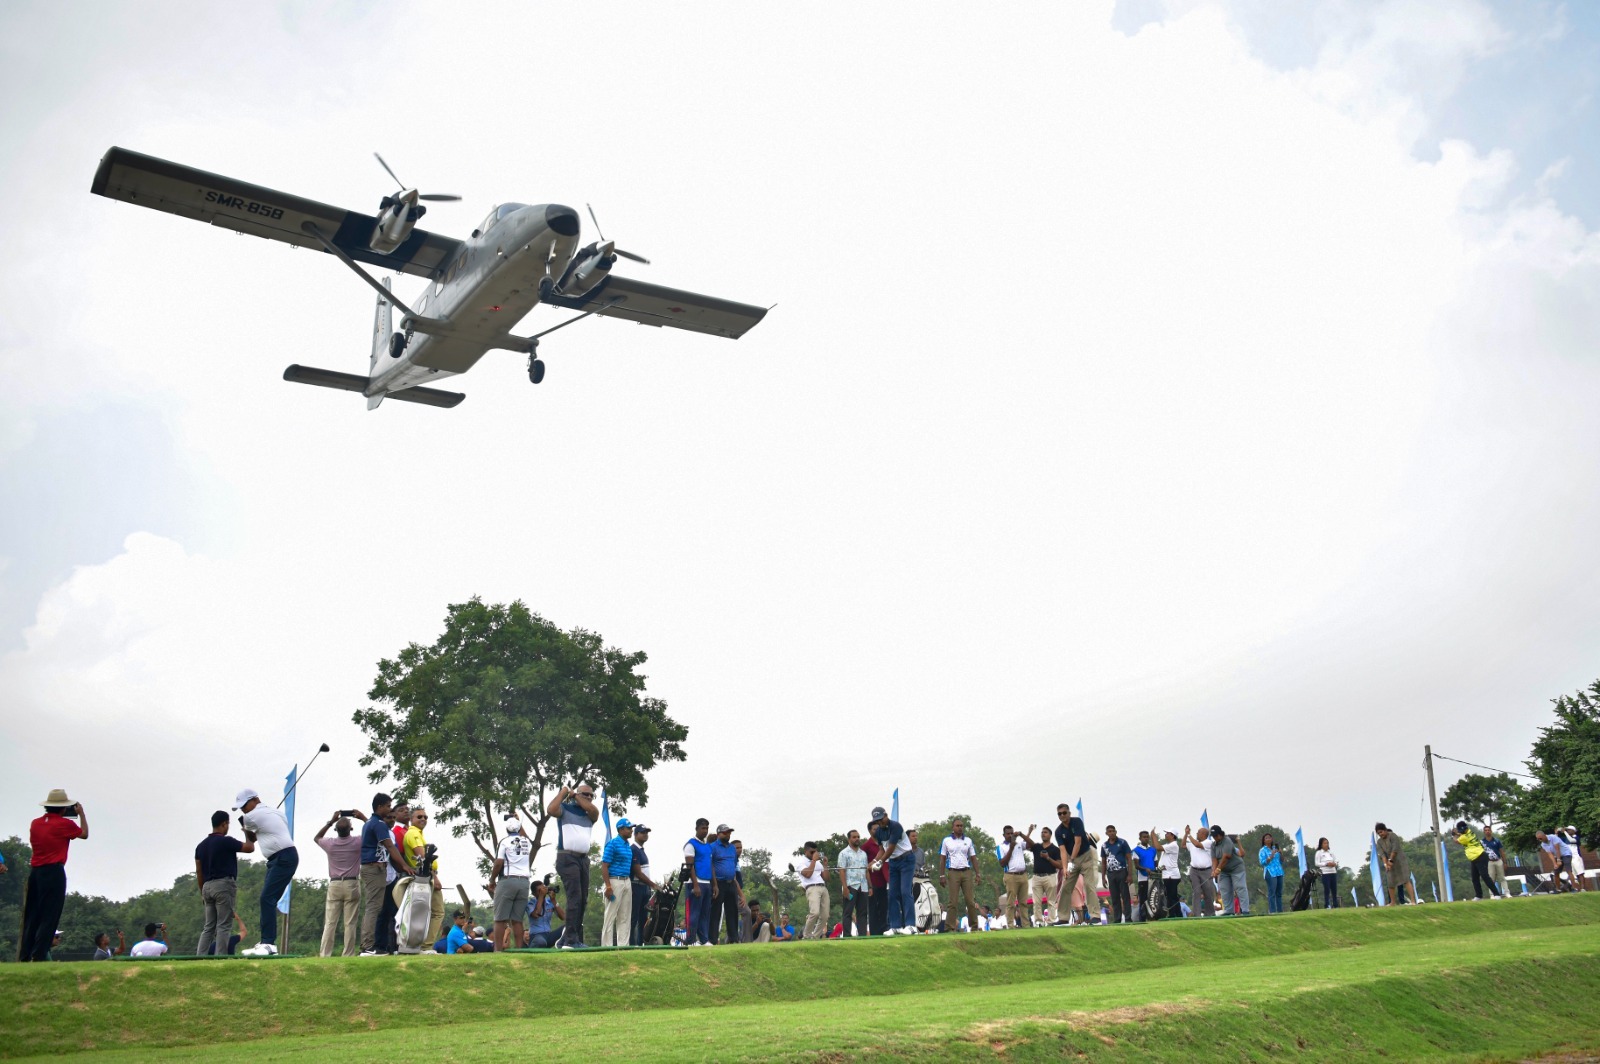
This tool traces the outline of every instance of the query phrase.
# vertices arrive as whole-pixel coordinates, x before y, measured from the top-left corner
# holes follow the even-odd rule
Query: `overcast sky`
[[[1058,800],[1082,798],[1092,825],[1299,824],[1357,864],[1376,818],[1412,835],[1424,822],[1422,748],[1515,770],[1556,697],[1599,677],[1600,327],[1600,18],[1581,4],[1077,1],[995,8],[948,5],[122,5],[7,4],[0,11],[0,370],[0,836],[23,832],[47,789],[63,785],[87,806],[95,833],[68,865],[74,889],[118,896],[169,883],[239,786],[271,790],[322,741],[333,745],[301,789],[302,835],[332,809],[369,801],[354,724],[380,658],[439,634],[448,602],[509,599],[648,655],[649,687],[689,729],[688,762],[653,771],[646,819],[663,861],[703,814],[776,851],[856,825],[898,785],[907,821],[967,810],[988,830],[1045,819]],[[286,384],[287,363],[364,370],[372,294],[333,259],[88,194],[97,161],[112,144],[368,212],[390,188],[373,150],[419,187],[466,197],[430,208],[426,227],[461,237],[498,201],[593,203],[610,237],[655,260],[628,275],[777,309],[740,342],[594,319],[546,340],[547,381],[530,387],[519,355],[495,352],[456,384],[469,398],[450,412]],[[467,882],[468,846],[449,842],[443,878]]]

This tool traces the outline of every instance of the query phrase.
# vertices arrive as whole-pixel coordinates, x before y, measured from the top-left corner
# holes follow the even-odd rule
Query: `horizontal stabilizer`
[[[283,380],[336,389],[365,393],[371,380],[366,376],[292,364],[284,371]],[[465,394],[429,388],[414,387],[386,393],[386,398],[398,401],[412,402],[443,408],[451,408],[457,405],[465,398]]]

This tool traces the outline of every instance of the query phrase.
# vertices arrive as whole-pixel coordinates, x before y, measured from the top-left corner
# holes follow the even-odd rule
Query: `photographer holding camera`
[[[66,896],[65,865],[71,840],[88,838],[86,817],[81,805],[72,801],[63,788],[52,789],[43,802],[44,814],[30,824],[31,866],[26,888],[18,959],[23,962],[48,960]]]
[[[168,951],[168,946],[165,941],[166,923],[146,923],[144,930],[144,938],[135,944],[129,952],[129,956],[134,959],[150,959],[164,956]]]
[[[343,924],[343,956],[357,956],[360,949],[358,925],[359,921],[360,891],[359,884],[361,839],[354,835],[353,818],[362,819],[360,812],[352,810],[337,810],[317,833],[314,840],[327,856],[329,871],[323,934],[320,946],[321,957],[331,957],[338,925]],[[325,838],[330,828],[334,830],[336,838]]]
[[[533,883],[532,894],[528,903],[528,946],[535,948],[552,948],[561,934],[551,929],[552,914],[567,922],[567,915],[556,899],[561,886],[550,882],[552,874],[547,874],[544,879]]]

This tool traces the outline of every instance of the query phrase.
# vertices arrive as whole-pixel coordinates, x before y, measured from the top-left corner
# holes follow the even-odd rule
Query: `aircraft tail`
[[[379,295],[376,305],[369,370],[370,375],[377,376],[380,360],[388,353],[392,331],[392,302]],[[384,288],[387,292],[392,289],[390,277],[384,277],[382,282]]]
[[[334,389],[365,393],[370,385],[370,377],[298,365],[291,365],[284,370],[283,380]],[[412,387],[378,396],[368,396],[368,409],[374,409],[383,398],[444,408],[454,407],[466,398],[464,394],[423,387]]]

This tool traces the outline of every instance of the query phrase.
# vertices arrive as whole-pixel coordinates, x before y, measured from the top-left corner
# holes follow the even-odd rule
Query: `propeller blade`
[[[383,168],[396,183],[403,192],[406,187],[400,180],[379,153],[373,152],[374,156]]]
[[[459,201],[463,198],[459,195],[443,194],[423,194],[418,197],[420,200],[437,202],[448,202]]]
[[[586,207],[593,223],[594,223],[596,232],[602,242],[606,241],[591,204],[586,203]]]
[[[650,265],[650,260],[634,253],[629,252],[619,248],[613,249],[617,255],[642,264]]]

